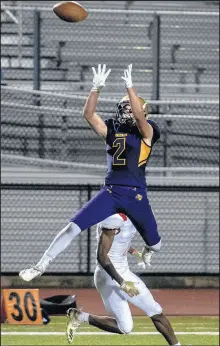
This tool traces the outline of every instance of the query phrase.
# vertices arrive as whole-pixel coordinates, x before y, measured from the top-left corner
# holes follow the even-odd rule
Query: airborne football
[[[88,16],[88,14],[85,8],[78,3],[73,1],[68,1],[66,2],[61,2],[55,5],[54,4],[53,10],[56,15],[61,19],[67,22],[79,22],[85,20]]]
[[[3,345],[112,345],[181,346],[185,345],[218,346],[219,340],[219,98],[219,1],[85,1],[30,1],[1,1],[1,290],[1,336]]]

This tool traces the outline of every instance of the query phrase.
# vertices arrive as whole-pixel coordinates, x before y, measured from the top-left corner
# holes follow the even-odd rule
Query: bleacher
[[[71,99],[67,97],[41,95],[41,107],[34,107],[34,98],[31,93],[21,92],[14,92],[2,88],[2,96],[3,100],[1,117],[2,123],[1,143],[2,151],[6,154],[14,154],[38,158],[43,153],[44,158],[64,161],[104,165],[106,160],[103,142],[90,128],[82,116],[82,111],[84,100]],[[160,125],[162,132],[161,138],[155,148],[151,157],[151,167],[203,167],[218,166],[219,156],[218,104],[186,104],[179,105],[171,104],[159,106],[160,115],[154,114],[154,106],[149,106],[150,117]],[[116,102],[110,99],[107,103],[102,100],[98,106],[98,112],[104,119],[115,116]]]
[[[87,9],[91,8],[112,9],[119,9],[142,10],[179,10],[212,11],[216,11],[220,1],[191,1],[187,2],[183,1],[140,1],[142,0],[136,1],[127,1],[123,0],[117,1],[108,1],[104,0],[92,1],[88,0],[88,1],[83,0],[79,3]],[[16,6],[21,5],[31,7],[51,7],[57,3],[57,0],[40,1],[40,6],[38,1],[15,1],[7,0],[7,5],[12,6]]]
[[[41,11],[41,90],[64,91],[70,93],[86,94],[90,90],[92,77],[91,68],[99,63],[105,63],[113,69],[108,81],[108,86],[104,91],[105,95],[116,96],[124,91],[120,78],[126,65],[132,62],[134,81],[139,93],[151,99],[153,57],[152,52],[152,25],[153,15],[139,13],[126,15],[126,13],[99,13],[91,12],[88,19],[84,22],[71,25],[57,19],[51,11]],[[181,15],[161,14],[161,48],[160,71],[160,87],[161,99],[168,98],[218,98],[219,70],[218,57],[219,53],[218,44],[219,40],[218,25],[219,16],[193,15]],[[1,51],[3,76],[5,84],[33,88],[33,10],[23,11],[22,20],[22,37],[20,39],[18,26],[2,10],[1,27],[1,36],[2,46]],[[142,2],[136,1],[130,2],[86,1],[81,3],[87,8],[110,8],[135,10],[139,9],[150,10],[186,10],[186,5],[182,2],[166,2],[166,6],[159,2]],[[188,2],[187,10],[208,11],[216,11],[216,5],[211,6],[201,2]],[[39,6],[38,2],[32,1],[28,3],[23,1],[23,6]],[[42,1],[40,7],[49,6],[48,2]],[[56,2],[51,1],[50,7]],[[6,5],[11,5],[9,0]],[[19,17],[15,10],[15,15]]]

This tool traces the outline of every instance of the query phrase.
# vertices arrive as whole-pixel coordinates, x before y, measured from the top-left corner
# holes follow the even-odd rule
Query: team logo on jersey
[[[143,198],[144,197],[140,194],[137,194],[135,198],[139,201],[141,201]]]
[[[125,137],[129,134],[123,133],[117,133],[116,132],[115,137]]]

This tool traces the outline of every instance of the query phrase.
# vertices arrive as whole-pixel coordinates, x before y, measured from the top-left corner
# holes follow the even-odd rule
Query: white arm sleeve
[[[124,222],[124,221],[120,215],[119,214],[115,214],[107,218],[100,223],[100,228],[111,229],[117,229],[122,227]]]

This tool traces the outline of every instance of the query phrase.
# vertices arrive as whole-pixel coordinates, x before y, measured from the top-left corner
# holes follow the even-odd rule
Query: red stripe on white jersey
[[[127,216],[125,214],[121,213],[119,213],[119,214],[125,222],[126,220],[127,222]]]

